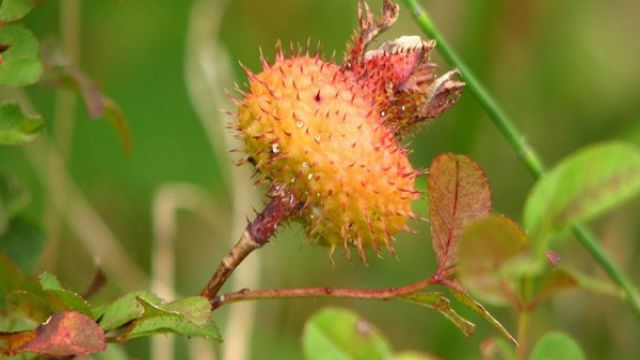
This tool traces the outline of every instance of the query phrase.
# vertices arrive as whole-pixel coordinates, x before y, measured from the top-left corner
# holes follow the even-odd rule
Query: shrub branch
[[[450,65],[457,67],[460,71],[468,89],[476,98],[481,106],[489,116],[492,121],[509,143],[532,175],[537,179],[545,173],[545,168],[534,148],[530,146],[524,137],[482,83],[457,54],[453,50],[437,29],[424,9],[418,4],[417,0],[401,0],[413,15],[418,25],[425,34],[437,42],[437,48],[441,54]],[[635,286],[631,281],[617,266],[606,253],[595,236],[582,225],[576,225],[571,228],[574,235],[611,279],[624,290],[628,302],[636,316],[640,319],[640,294]]]

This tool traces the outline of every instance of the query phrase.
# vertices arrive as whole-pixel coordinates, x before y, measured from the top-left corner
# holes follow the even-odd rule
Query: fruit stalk
[[[298,208],[299,203],[290,193],[285,191],[280,187],[276,186],[270,195],[270,201],[254,220],[248,223],[242,235],[238,241],[222,260],[214,274],[200,293],[200,295],[207,298],[212,301],[233,272],[237,267],[250,253],[266,244],[279,225],[289,220]]]

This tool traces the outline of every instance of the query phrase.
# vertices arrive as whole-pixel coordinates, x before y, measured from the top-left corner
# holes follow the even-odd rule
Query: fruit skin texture
[[[243,141],[247,160],[255,166],[258,182],[267,183],[273,191],[288,191],[302,204],[295,217],[303,222],[309,238],[334,250],[338,246],[343,246],[348,255],[354,246],[365,263],[365,248],[372,247],[379,255],[379,248],[386,247],[393,255],[392,236],[400,230],[408,230],[407,220],[415,216],[411,210],[412,203],[420,194],[415,189],[415,180],[420,172],[414,170],[408,159],[408,152],[399,142],[400,137],[410,128],[426,119],[433,118],[450,106],[457,98],[462,84],[451,80],[452,73],[438,84],[431,70],[433,66],[427,59],[434,44],[415,37],[406,37],[382,44],[380,48],[365,53],[366,46],[379,33],[391,25],[397,17],[398,6],[385,0],[381,19],[374,19],[365,3],[359,5],[360,27],[345,63],[339,65],[308,54],[297,54],[285,59],[280,49],[272,65],[263,60],[263,71],[256,75],[247,70],[250,89],[238,102],[236,130]]]

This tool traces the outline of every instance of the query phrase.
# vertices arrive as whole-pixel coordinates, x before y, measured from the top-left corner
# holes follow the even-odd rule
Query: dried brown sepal
[[[358,9],[359,29],[355,36],[344,65],[347,69],[362,63],[364,58],[366,47],[382,32],[391,26],[398,19],[399,8],[398,4],[394,4],[391,0],[384,0],[382,14],[378,19],[375,18],[366,2],[362,1],[358,2]]]

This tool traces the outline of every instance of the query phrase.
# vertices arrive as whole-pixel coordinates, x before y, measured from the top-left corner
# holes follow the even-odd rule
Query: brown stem
[[[250,253],[266,244],[275,231],[278,225],[288,220],[298,208],[299,202],[288,192],[281,187],[277,186],[271,192],[270,201],[260,214],[258,214],[255,219],[248,224],[240,239],[227,254],[218,267],[215,273],[200,293],[200,295],[205,297],[212,301],[235,269]]]
[[[413,293],[428,286],[440,283],[442,280],[435,276],[417,283],[403,287],[372,290],[324,287],[270,290],[264,290],[250,291],[246,289],[231,293],[220,295],[214,298],[212,302],[212,308],[216,309],[224,305],[242,301],[253,300],[281,299],[294,298],[315,298],[324,297],[343,298],[363,300],[388,300],[403,295]]]

